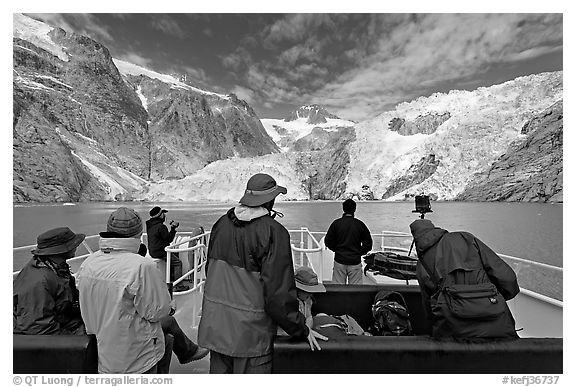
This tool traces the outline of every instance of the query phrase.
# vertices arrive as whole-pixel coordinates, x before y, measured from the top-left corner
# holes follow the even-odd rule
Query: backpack
[[[382,275],[397,279],[406,280],[417,279],[416,272],[417,258],[401,255],[391,252],[377,252],[368,254],[364,258],[365,265],[364,274],[369,271]]]
[[[432,332],[432,337],[482,338],[517,337],[514,327],[512,315],[512,330],[508,327],[506,314],[509,314],[505,300],[495,285],[489,282],[473,284],[458,284],[456,279],[458,270],[448,273],[444,278],[438,279],[435,274],[422,259],[423,266],[435,284],[436,288],[430,299],[430,303],[433,321]]]
[[[380,290],[375,297],[372,306],[372,314],[375,321],[369,332],[376,336],[405,336],[412,335],[412,329],[410,321],[410,317],[405,300],[401,294],[397,292],[385,290]]]

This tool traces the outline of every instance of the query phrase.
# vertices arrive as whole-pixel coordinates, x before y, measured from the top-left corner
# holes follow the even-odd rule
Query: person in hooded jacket
[[[492,250],[480,240],[470,233],[466,232],[449,232],[444,229],[436,227],[429,219],[419,219],[410,224],[411,231],[419,260],[417,267],[417,277],[421,291],[424,308],[433,337],[476,338],[517,338],[514,319],[508,307],[504,301],[504,312],[496,318],[481,322],[474,319],[456,319],[443,316],[437,312],[442,309],[434,306],[432,300],[436,294],[439,282],[448,281],[458,284],[474,284],[493,283],[506,301],[515,297],[519,292],[519,287],[516,275],[512,268]]]
[[[274,200],[279,193],[286,194],[286,188],[279,186],[273,178],[266,174],[256,174],[249,179],[245,193],[238,206],[232,208],[216,222],[212,228],[207,256],[206,271],[207,275],[204,289],[202,315],[198,333],[198,344],[210,350],[210,373],[271,373],[273,341],[278,325],[293,338],[308,340],[312,350],[321,350],[316,339],[327,340],[324,336],[307,327],[304,316],[300,313],[296,290],[289,232],[273,218],[279,213],[273,210]]]

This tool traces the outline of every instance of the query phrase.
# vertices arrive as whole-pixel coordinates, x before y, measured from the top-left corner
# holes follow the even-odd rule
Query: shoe
[[[193,361],[199,360],[205,357],[209,354],[210,350],[205,348],[199,347],[198,347],[195,353],[190,357],[182,361],[180,361],[180,364],[185,364],[189,363]]]

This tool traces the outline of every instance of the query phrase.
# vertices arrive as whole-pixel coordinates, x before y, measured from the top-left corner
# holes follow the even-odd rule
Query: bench
[[[97,343],[95,335],[25,335],[13,334],[13,374],[93,374],[98,373],[98,366]]]
[[[372,286],[362,285],[343,285],[325,284],[327,292],[313,294],[316,301],[312,309],[314,315],[321,312],[333,315],[349,314],[366,330],[372,324],[371,305],[375,295],[381,289],[395,290],[404,296],[411,315],[411,322],[415,336],[391,337],[350,336],[330,340],[326,342],[320,341],[321,351],[311,351],[307,342],[298,342],[286,337],[277,337],[274,344],[273,363],[273,373],[349,373],[452,374],[470,373],[483,374],[495,373],[500,374],[558,374],[563,372],[563,344],[561,338],[523,338],[511,340],[498,340],[480,339],[470,340],[434,339],[429,336],[429,328],[426,322],[418,287],[403,285]]]

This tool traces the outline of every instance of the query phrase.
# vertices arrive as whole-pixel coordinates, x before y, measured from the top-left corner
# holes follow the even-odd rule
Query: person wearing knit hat
[[[270,373],[272,369],[272,352],[276,326],[280,326],[286,333],[296,339],[307,340],[312,350],[321,350],[317,339],[328,339],[307,326],[304,315],[299,312],[289,233],[284,226],[274,219],[277,212],[272,209],[277,195],[287,193],[286,187],[279,186],[271,175],[259,173],[250,177],[240,203],[226,212],[212,227],[206,265],[206,277],[202,306],[202,315],[198,330],[198,344],[210,350],[210,373]]]
[[[356,204],[354,200],[350,199],[346,199],[342,204],[343,213],[342,217],[335,220],[330,225],[324,239],[325,246],[334,252],[334,261],[332,282],[338,284],[363,284],[363,275],[361,261],[361,257],[366,254],[372,249],[373,241],[369,230],[365,224],[359,219],[354,216],[356,209]]]
[[[413,236],[418,258],[416,272],[429,329],[433,337],[474,338],[516,338],[515,321],[505,301],[510,300],[518,294],[519,288],[516,275],[511,267],[505,262],[491,249],[480,240],[470,233],[461,231],[452,232],[436,227],[429,219],[418,219],[410,224],[410,230]],[[482,287],[487,287],[487,295],[485,299],[491,301],[481,309],[474,308],[473,315],[480,316],[484,313],[490,314],[490,318],[461,318],[444,306],[451,304],[446,300],[438,301],[442,297],[446,297],[447,291],[440,291],[445,285],[466,291],[464,287],[469,286],[476,294],[480,294]],[[460,303],[460,309],[466,311],[466,303]],[[494,286],[497,293],[491,293]],[[493,314],[493,310],[498,310],[498,314]]]
[[[150,258],[139,255],[143,225],[141,216],[131,208],[121,207],[110,214],[106,226],[106,231],[100,233],[99,250],[87,257],[80,267],[77,278],[80,295],[80,307],[85,324],[87,333],[96,335],[98,346],[98,368],[100,373],[156,373],[159,362],[165,354],[165,339],[161,324],[161,320],[169,315],[171,309],[169,292],[154,261]]]
[[[66,260],[74,257],[77,248],[85,238],[84,234],[74,233],[67,227],[59,227],[44,232],[37,237],[37,247],[31,251],[33,257],[19,273],[13,283],[14,309],[14,316],[13,333],[18,334],[27,334],[31,335],[40,334],[85,334],[84,326],[80,312],[77,288],[72,274]]]

